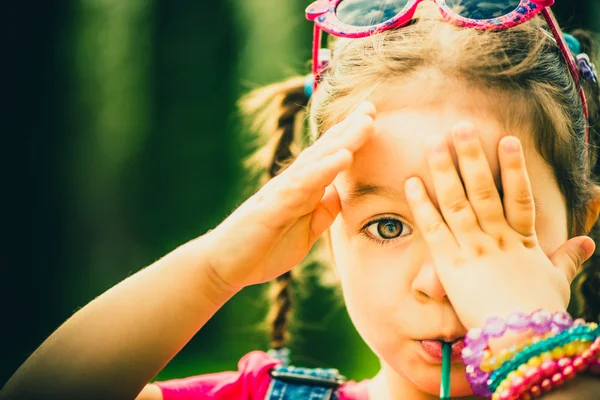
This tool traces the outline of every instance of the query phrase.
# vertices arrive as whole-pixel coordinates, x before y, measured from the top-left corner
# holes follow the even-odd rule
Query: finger
[[[328,156],[342,149],[346,149],[352,152],[357,151],[373,134],[375,130],[373,117],[366,115],[360,114],[354,116],[344,131],[338,136],[326,142],[314,144],[314,149],[301,161],[301,165],[310,164],[318,160]]]
[[[405,190],[407,199],[412,213],[413,219],[429,248],[431,253],[435,260],[442,259],[447,256],[450,260],[458,251],[458,245],[450,230],[437,210],[432,203],[424,188],[422,181],[418,178],[413,177],[407,180],[405,184]]]
[[[339,137],[334,137],[337,133],[333,132],[331,137],[326,141],[322,142],[320,140],[308,149],[301,153],[297,160],[288,168],[264,186],[273,186],[281,188],[285,195],[285,201],[290,207],[302,206],[302,210],[310,212],[315,205],[314,201],[317,195],[319,200],[323,193],[324,188],[330,184],[338,173],[349,165],[352,159],[352,153],[360,148],[374,133],[373,117],[376,109],[370,102],[363,102],[347,120],[346,130],[341,133]],[[321,193],[311,193],[320,189]],[[308,201],[307,192],[311,194]]]
[[[466,244],[473,239],[473,235],[481,233],[481,229],[478,224],[475,214],[466,196],[463,185],[457,172],[454,163],[450,154],[447,141],[444,136],[437,136],[428,142],[427,161],[434,185],[439,207],[448,227],[460,245]]]
[[[329,129],[313,144],[302,152],[298,157],[297,164],[302,165],[313,162],[318,159],[336,152],[348,143],[352,146],[356,147],[355,141],[360,138],[360,134],[365,132],[361,130],[372,124],[376,114],[375,106],[369,102],[363,102],[347,117],[341,122]]]
[[[280,229],[288,227],[290,223],[295,223],[300,219],[304,218],[308,221],[312,218],[311,213],[318,207],[324,196],[326,187],[332,183],[337,174],[348,167],[352,161],[352,154],[345,149],[312,165],[304,170],[302,174],[291,175],[287,174],[289,169],[269,181],[255,194],[239,207],[252,214],[260,214],[261,223],[273,229]],[[331,209],[331,202],[325,201],[327,208]]]
[[[299,186],[305,190],[314,191],[314,190],[323,189],[331,184],[337,175],[351,164],[353,157],[352,152],[347,149],[341,149],[336,152],[324,158],[313,164],[306,166],[298,176],[299,182]]]
[[[454,128],[453,139],[461,175],[467,195],[469,201],[481,228],[488,233],[496,235],[507,228],[503,207],[492,173],[489,162],[485,154],[479,137],[470,123],[460,123]]]
[[[501,171],[502,184],[504,195],[503,203],[506,219],[509,225],[517,232],[527,237],[535,236],[535,206],[530,183],[526,168],[525,162],[520,141],[515,136],[507,136],[502,138],[499,144],[498,153]]]
[[[338,136],[351,124],[355,116],[364,115],[368,116],[374,119],[376,114],[376,108],[371,102],[365,101],[359,104],[354,111],[350,114],[342,121],[331,128],[324,134],[323,134],[319,140],[321,140]]]
[[[339,195],[334,185],[329,185],[326,189],[324,194],[319,204],[313,212],[310,224],[310,228],[309,245],[311,246],[331,225],[341,210],[341,204]]]
[[[294,218],[303,215],[311,213],[317,206],[323,195],[326,187],[330,185],[338,174],[352,163],[352,153],[345,149],[339,151],[312,164],[308,165],[299,173],[286,175],[283,174],[273,179],[280,179],[281,183],[276,189],[277,195],[271,199],[274,201],[272,210],[294,210]]]
[[[571,283],[579,271],[584,262],[588,260],[593,254],[595,250],[595,242],[590,237],[583,236],[570,239],[550,256],[550,261],[557,267],[562,270],[569,283]]]

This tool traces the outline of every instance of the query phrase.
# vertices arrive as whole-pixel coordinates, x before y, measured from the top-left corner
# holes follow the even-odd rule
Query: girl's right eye
[[[363,234],[368,238],[382,244],[390,242],[401,237],[412,233],[412,229],[405,223],[395,218],[385,217],[369,222],[362,230]]]

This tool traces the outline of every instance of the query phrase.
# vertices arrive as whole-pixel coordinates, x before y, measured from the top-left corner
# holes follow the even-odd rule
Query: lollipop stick
[[[450,400],[450,368],[451,362],[452,348],[450,343],[444,342],[442,350],[442,369],[440,391],[440,400]]]

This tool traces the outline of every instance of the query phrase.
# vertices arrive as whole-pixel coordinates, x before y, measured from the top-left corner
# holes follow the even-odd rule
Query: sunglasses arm
[[[313,30],[313,42],[312,57],[313,61],[312,70],[313,78],[314,76],[313,90],[316,90],[320,76],[319,77],[321,70],[320,65],[321,63],[319,55],[321,46],[322,36],[322,31],[315,22]]]

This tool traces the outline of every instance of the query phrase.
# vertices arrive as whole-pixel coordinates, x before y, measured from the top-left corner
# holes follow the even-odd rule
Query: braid
[[[304,77],[295,77],[281,83],[274,84],[255,90],[243,98],[240,104],[243,113],[252,118],[251,130],[258,135],[257,150],[246,160],[245,165],[251,170],[260,174],[261,178],[261,184],[265,183],[283,170],[295,158],[295,154],[303,144],[303,124],[305,112],[308,101],[304,91]]]
[[[309,99],[305,96],[304,85],[305,77],[295,77],[281,83],[271,85],[251,93],[242,100],[241,107],[246,114],[254,117],[253,130],[259,133],[259,137],[263,139],[262,145],[253,156],[248,159],[246,165],[251,168],[258,169],[261,174],[263,183],[273,178],[281,172],[294,160],[298,148],[302,146],[305,110]],[[292,287],[292,272],[288,271],[274,280],[271,284],[269,295],[272,305],[267,320],[270,331],[270,343],[272,349],[280,349],[284,347],[289,336],[287,329],[293,304]]]
[[[308,100],[304,92],[304,86],[289,93],[282,99],[281,107],[281,114],[278,120],[278,127],[281,133],[280,139],[275,148],[275,150],[269,171],[269,178],[276,176],[283,169],[282,167],[285,163],[290,161],[294,157],[293,150],[293,146],[298,129],[296,125],[298,121],[298,114],[305,109]]]
[[[290,312],[293,304],[291,287],[292,275],[290,270],[272,282],[270,290],[270,297],[272,301],[272,306],[268,316],[268,320],[270,331],[270,347],[273,349],[278,349],[285,347],[289,334],[287,330],[287,326]]]

